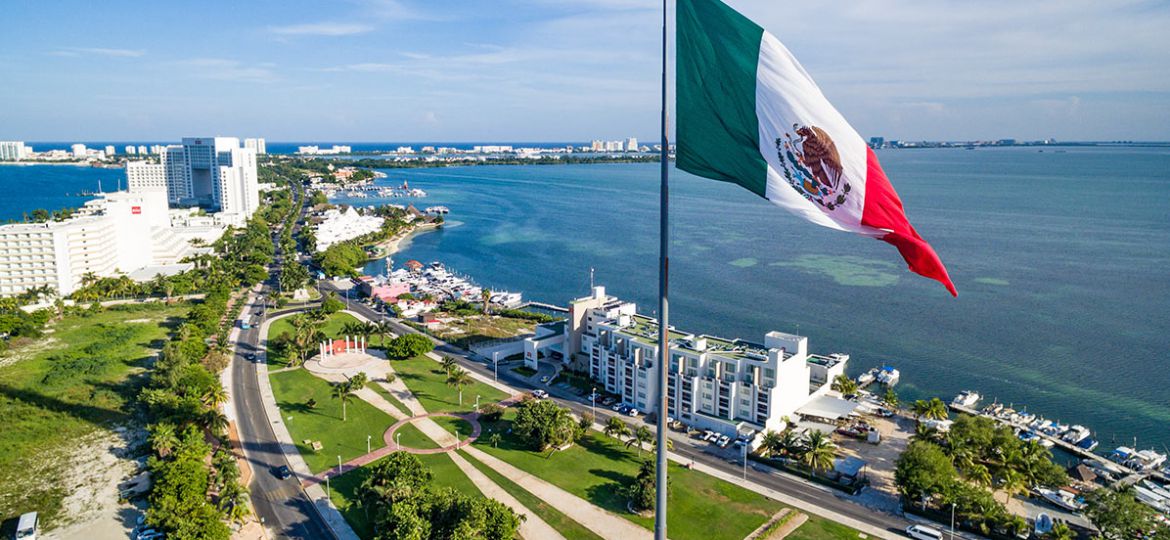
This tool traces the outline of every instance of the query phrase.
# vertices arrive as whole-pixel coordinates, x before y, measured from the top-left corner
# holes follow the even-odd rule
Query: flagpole
[[[659,294],[658,379],[656,479],[655,540],[667,540],[667,430],[666,421],[667,415],[668,369],[670,358],[668,321],[669,249],[669,158],[668,119],[667,104],[667,0],[663,0],[662,13],[662,67],[661,90],[661,139],[660,162],[661,173],[660,196],[660,259]]]

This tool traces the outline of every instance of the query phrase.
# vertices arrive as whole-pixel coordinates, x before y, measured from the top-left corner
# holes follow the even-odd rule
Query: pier
[[[1030,431],[1051,442],[1057,447],[1073,455],[1100,463],[1111,469],[1122,471],[1123,477],[1114,482],[1121,487],[1135,484],[1145,477],[1152,477],[1165,482],[1170,481],[1165,474],[1158,470],[1144,471],[1136,471],[1093,452],[1083,449],[1060,438],[1033,430],[1028,426],[993,415],[987,414],[973,408],[948,402],[949,408],[954,411],[971,415],[989,418],[999,423],[1024,431]]]

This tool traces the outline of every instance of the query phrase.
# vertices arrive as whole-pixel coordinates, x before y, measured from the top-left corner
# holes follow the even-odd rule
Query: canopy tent
[[[808,418],[812,418],[831,421],[836,421],[848,417],[858,407],[858,403],[826,395],[822,395],[815,398],[796,411],[799,415]]]

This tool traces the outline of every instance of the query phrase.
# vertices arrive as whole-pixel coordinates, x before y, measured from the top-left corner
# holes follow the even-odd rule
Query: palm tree
[[[915,428],[915,433],[911,438],[918,441],[937,441],[940,435],[940,433],[938,429],[919,422]]]
[[[377,333],[380,338],[380,345],[385,347],[386,340],[387,336],[393,334],[393,329],[390,323],[388,321],[377,324]]]
[[[340,400],[343,407],[343,415],[342,420],[346,421],[346,405],[353,397],[353,389],[349,380],[333,384],[332,397]]]
[[[820,431],[813,431],[807,438],[804,447],[804,451],[800,461],[816,471],[824,471],[833,467],[836,453],[836,445],[832,442],[830,438]]]
[[[640,455],[642,451],[644,443],[649,443],[654,439],[653,435],[647,427],[643,425],[638,427],[634,434],[626,443],[627,448],[636,444]]]
[[[840,374],[832,381],[831,389],[840,393],[843,395],[850,395],[855,394],[858,390],[858,383],[844,374]]]
[[[209,409],[202,414],[200,418],[200,422],[203,426],[207,430],[217,437],[225,432],[229,423],[227,418],[221,411],[214,409]]]
[[[446,373],[450,375],[451,371],[457,367],[457,362],[454,357],[450,356],[444,355],[441,361],[441,364]]]
[[[924,400],[915,400],[911,406],[911,410],[914,415],[915,419],[920,419],[926,416],[928,412],[930,407],[928,402]]]
[[[897,408],[899,404],[899,398],[896,392],[893,387],[887,387],[883,396],[883,401],[885,405],[891,408]]]
[[[618,417],[610,417],[603,430],[603,433],[610,436],[614,436],[620,440],[630,435],[631,431],[628,425]]]
[[[782,436],[773,430],[769,430],[762,437],[759,449],[761,454],[766,457],[780,454],[783,450],[783,440]]]
[[[972,481],[982,486],[990,486],[992,482],[992,477],[989,469],[986,465],[980,464],[974,464],[968,471],[967,477]]]
[[[208,388],[202,397],[203,403],[209,407],[217,410],[222,404],[226,403],[228,396],[227,392],[222,385],[217,384]]]
[[[488,437],[487,441],[493,448],[497,448],[502,439],[501,435],[498,433],[493,433]]]
[[[788,456],[793,456],[800,455],[804,447],[802,437],[792,430],[788,430],[783,433],[781,440],[780,449],[783,455]]]
[[[927,418],[938,420],[946,420],[949,416],[948,408],[945,403],[939,398],[936,397],[931,399],[928,403],[926,414]]]
[[[152,450],[160,457],[167,457],[179,443],[175,425],[168,422],[163,422],[154,425],[150,430],[150,435],[149,440]]]
[[[462,391],[463,387],[472,383],[472,379],[469,373],[461,368],[456,367],[449,372],[446,382],[448,386],[452,386],[456,388],[459,394],[459,403],[462,407]]]
[[[487,288],[483,288],[481,292],[481,298],[483,313],[485,314],[489,313],[490,305],[490,300],[492,296],[492,291]]]
[[[1049,532],[1042,537],[1045,540],[1074,540],[1076,537],[1075,533],[1063,522],[1057,522]]]

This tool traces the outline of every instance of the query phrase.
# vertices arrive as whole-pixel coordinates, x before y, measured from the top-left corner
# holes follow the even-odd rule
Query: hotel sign
[[[132,206],[131,209],[131,213],[135,215],[138,215],[142,213],[141,207],[139,206]]]

